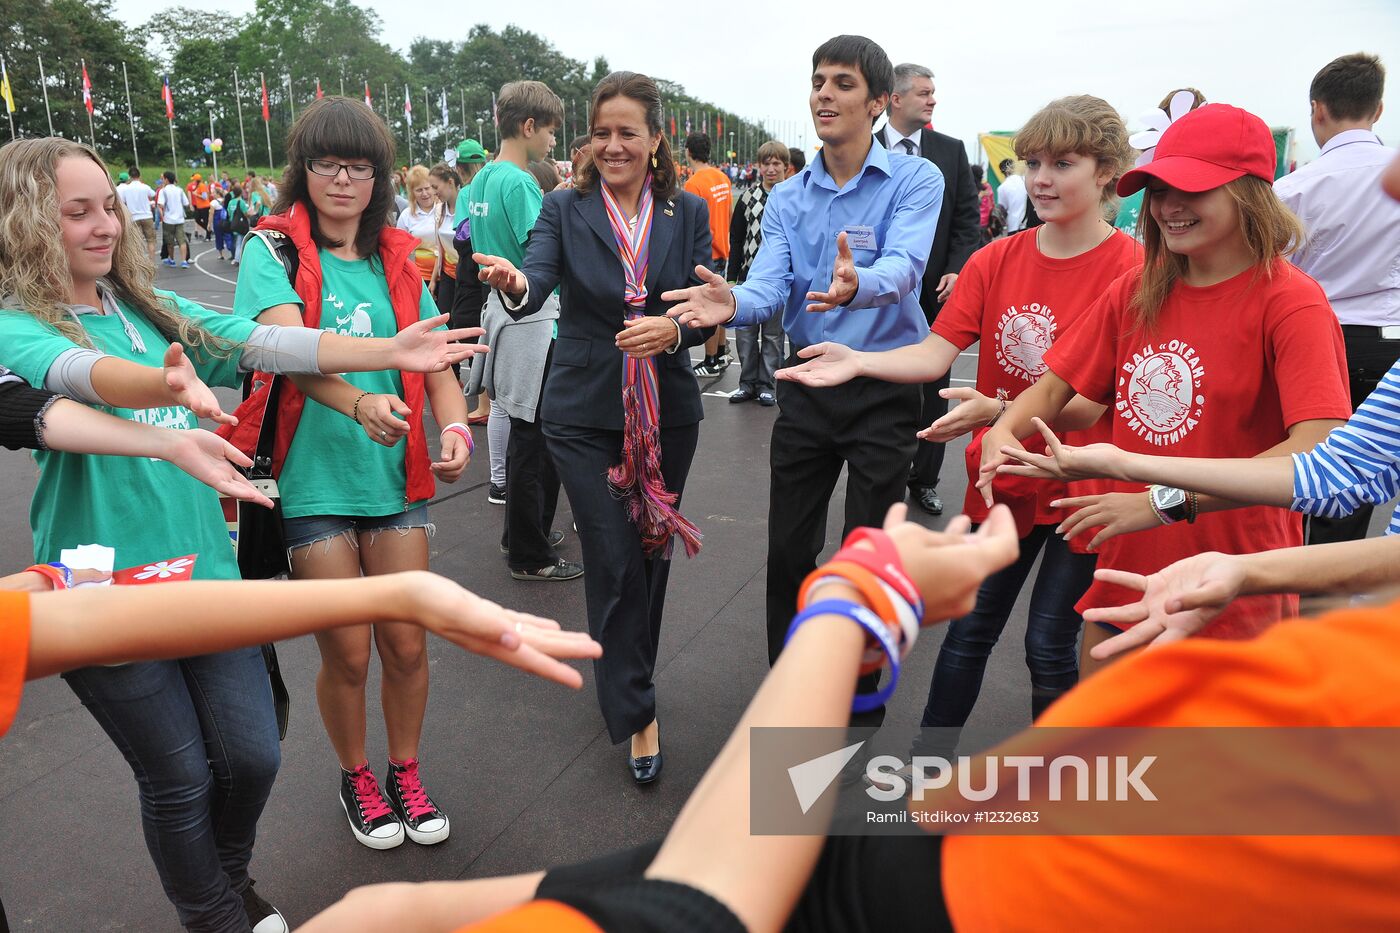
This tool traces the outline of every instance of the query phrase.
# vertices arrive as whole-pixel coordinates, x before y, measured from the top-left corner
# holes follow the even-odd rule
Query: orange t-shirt
[[[705,200],[709,211],[709,220],[712,239],[712,259],[727,259],[729,255],[732,205],[732,193],[728,178],[716,168],[708,167],[694,173],[684,186],[684,190],[699,196]]]
[[[943,888],[954,927],[962,933],[1088,929],[1154,931],[1256,929],[1262,917],[1287,916],[1292,929],[1395,930],[1400,919],[1400,839],[1378,836],[1051,836],[999,837],[949,836],[944,841]],[[1316,620],[1293,620],[1276,625],[1249,643],[1197,638],[1153,650],[1110,667],[1067,694],[1046,712],[1037,725],[1067,727],[1190,727],[1195,726],[1400,727],[1400,602],[1385,607],[1337,612]]]
[[[556,901],[538,900],[459,929],[456,933],[539,933],[546,930],[552,933],[602,933],[601,929],[584,915],[573,908]]]
[[[4,591],[0,593],[0,737],[7,731],[18,711],[27,668],[30,643],[30,606],[28,593]]]

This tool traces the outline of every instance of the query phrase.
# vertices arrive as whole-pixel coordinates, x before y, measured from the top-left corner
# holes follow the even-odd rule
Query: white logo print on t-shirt
[[[1036,302],[1006,308],[998,322],[998,337],[996,347],[996,359],[1008,373],[1027,382],[1033,382],[1043,375],[1047,368],[1042,358],[1053,342],[1057,325],[1053,313],[1049,307]]]
[[[1204,374],[1203,362],[1193,347],[1179,339],[1142,347],[1123,365],[1117,388],[1116,411],[1127,421],[1129,428],[1153,445],[1163,446],[1178,443],[1199,423],[1204,402],[1201,385]]]
[[[373,337],[373,326],[367,310],[372,307],[372,302],[364,302],[357,304],[350,312],[344,312],[345,304],[333,293],[327,293],[323,299],[323,303],[329,305],[333,310],[335,322],[335,333],[355,337]]]

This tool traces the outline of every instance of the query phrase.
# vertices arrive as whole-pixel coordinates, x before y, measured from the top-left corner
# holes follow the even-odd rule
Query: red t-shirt
[[[945,838],[942,865],[943,888],[954,927],[962,933],[1059,930],[1130,930],[1152,933],[1192,930],[1298,929],[1392,931],[1400,914],[1400,843],[1392,836],[1045,836],[1001,837],[956,835]],[[1245,645],[1197,638],[1158,648],[1110,666],[1060,698],[1037,723],[1037,727],[1400,727],[1400,603],[1381,608],[1334,613],[1317,620],[1290,620]],[[1299,797],[1304,801],[1329,792],[1331,783],[1307,777],[1308,762],[1300,761]],[[1355,799],[1351,787],[1331,791],[1336,806],[1384,805]],[[1207,409],[1219,398],[1208,360]],[[1377,786],[1387,787],[1394,774],[1377,776]],[[1346,766],[1368,775],[1360,760]],[[1278,780],[1266,771],[1259,781]]]
[[[1207,458],[1249,458],[1282,442],[1293,424],[1312,419],[1347,419],[1351,415],[1345,352],[1337,320],[1317,282],[1280,259],[1269,278],[1257,277],[1253,268],[1217,285],[1199,288],[1178,282],[1163,304],[1157,323],[1148,333],[1137,328],[1128,305],[1139,280],[1136,274],[1125,275],[1044,357],[1050,369],[1085,397],[1111,406],[1112,443],[1125,450],[1155,455]],[[1178,560],[1205,551],[1244,554],[1303,544],[1301,516],[1283,509],[1261,506],[1200,515],[1194,524],[1181,523],[1115,537],[1101,545],[1098,566],[1148,575]],[[1297,597],[1269,595],[1238,599],[1205,630],[1213,637],[1250,637],[1283,616],[1296,613]],[[1135,602],[1137,593],[1096,580],[1077,607],[1078,611]],[[1116,491],[1142,493],[1141,484],[1112,483]]]
[[[1051,344],[1103,294],[1120,275],[1141,265],[1141,250],[1135,239],[1116,230],[1097,247],[1070,259],[1047,258],[1038,248],[1035,229],[995,241],[973,253],[958,278],[957,284],[930,330],[962,350],[980,341],[976,390],[993,399],[1001,392],[1012,400],[1046,372],[1044,356]],[[1066,516],[1048,503],[1068,493],[1063,482],[1040,481],[1035,524],[1058,524]],[[1109,440],[1104,418],[1088,431],[1066,433],[1065,442],[1075,446]],[[963,509],[972,520],[982,522],[989,512],[980,492],[969,482]],[[1075,483],[1075,494],[1090,494],[1099,488],[1082,489]]]
[[[30,647],[30,611],[29,594],[22,592],[0,592],[0,737],[8,730],[18,710],[27,667]]]

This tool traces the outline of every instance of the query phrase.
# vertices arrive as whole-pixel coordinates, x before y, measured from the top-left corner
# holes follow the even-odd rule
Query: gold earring
[[[658,168],[658,162],[656,156],[655,150],[653,150],[651,157],[651,163],[653,168]]]

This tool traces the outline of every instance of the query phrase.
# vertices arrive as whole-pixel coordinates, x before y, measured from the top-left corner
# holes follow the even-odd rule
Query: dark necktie
[[[915,147],[913,142],[910,139],[906,138],[900,141],[902,146],[904,147],[905,153],[911,155],[915,154]]]

